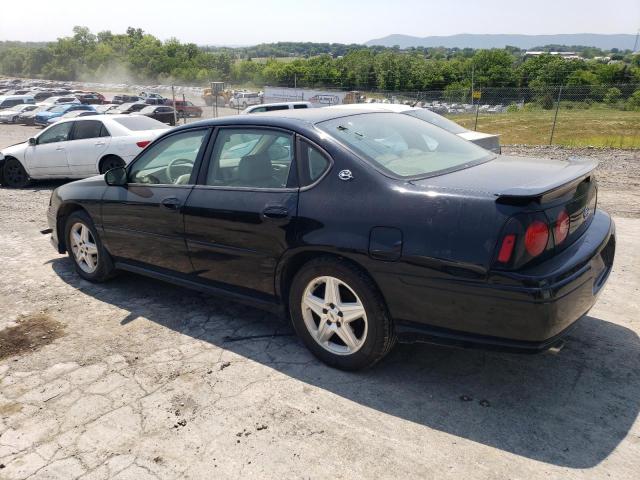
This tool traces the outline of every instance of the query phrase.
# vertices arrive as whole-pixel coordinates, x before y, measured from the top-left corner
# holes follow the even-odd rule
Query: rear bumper
[[[409,342],[417,341],[474,344],[513,350],[537,351],[545,349],[557,342],[575,323],[591,309],[608,278],[614,260],[616,239],[614,221],[604,212],[597,210],[591,224],[580,239],[555,257],[537,266],[521,272],[492,272],[486,282],[457,280],[446,288],[439,288],[435,291],[425,288],[419,290],[413,279],[405,286],[419,302],[417,307],[406,309],[396,322],[399,340]],[[418,316],[417,311],[428,312],[426,316]]]

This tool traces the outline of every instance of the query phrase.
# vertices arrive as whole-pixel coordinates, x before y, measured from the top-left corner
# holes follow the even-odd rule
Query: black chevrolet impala
[[[536,352],[555,345],[563,334],[592,307],[612,268],[615,246],[614,224],[608,214],[596,207],[597,188],[592,161],[500,157],[419,119],[395,113],[323,109],[306,109],[204,121],[176,128],[159,137],[125,168],[62,186],[53,193],[48,214],[53,243],[60,253],[67,251],[80,276],[91,281],[104,281],[121,269],[287,313],[304,344],[327,364],[344,369],[358,369],[377,362],[399,341],[443,342]]]

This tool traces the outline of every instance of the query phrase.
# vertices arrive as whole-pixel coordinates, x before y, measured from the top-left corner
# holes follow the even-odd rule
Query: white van
[[[262,96],[257,92],[237,92],[229,101],[229,108],[235,108],[242,107],[244,110],[247,106],[261,104],[262,102]]]
[[[0,110],[5,109],[21,104],[35,104],[35,98],[31,95],[8,95],[4,96],[0,96]]]
[[[245,114],[265,112],[293,109],[300,109],[313,108],[313,106],[310,102],[304,101],[296,101],[292,102],[285,102],[264,104],[256,105],[248,107],[240,113]]]

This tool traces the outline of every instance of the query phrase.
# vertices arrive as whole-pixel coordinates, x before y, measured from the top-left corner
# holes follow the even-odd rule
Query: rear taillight
[[[146,141],[142,141],[136,142],[136,145],[141,148],[145,148],[147,146],[152,142],[148,140],[144,140]]]
[[[536,257],[544,251],[547,245],[549,238],[549,229],[546,223],[539,220],[535,220],[527,227],[524,238],[524,245],[527,252],[531,257]]]
[[[558,215],[555,225],[554,230],[554,239],[556,245],[560,245],[567,237],[569,232],[570,226],[570,219],[567,211],[563,209]]]
[[[507,264],[510,260],[514,249],[516,236],[513,234],[507,234],[503,239],[501,247],[498,256],[498,262]]]

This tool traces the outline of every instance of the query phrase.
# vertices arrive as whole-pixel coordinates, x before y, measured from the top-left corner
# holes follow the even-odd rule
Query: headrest
[[[261,153],[259,154],[245,156],[240,160],[238,168],[238,180],[242,183],[251,186],[262,186],[259,184],[272,180],[273,172],[271,161],[266,153]]]

